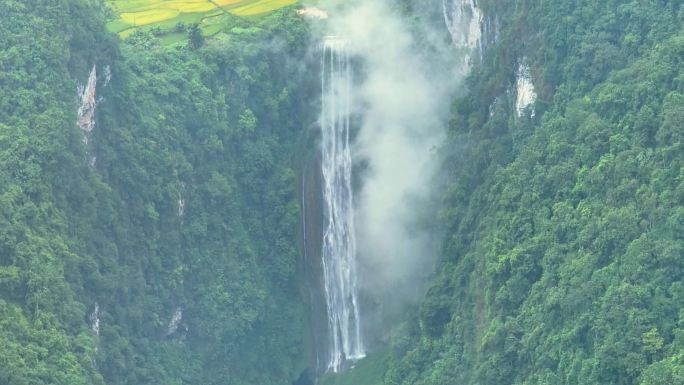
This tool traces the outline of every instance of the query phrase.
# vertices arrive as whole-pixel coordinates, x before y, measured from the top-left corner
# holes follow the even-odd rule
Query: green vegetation
[[[258,0],[258,1],[247,4],[242,5],[242,4],[230,10],[230,12],[235,14],[239,16],[252,16],[270,12],[279,8],[297,3],[298,0]]]
[[[297,246],[298,206],[295,158],[316,114],[312,101],[321,86],[314,72],[305,69],[309,30],[286,0],[221,1],[222,10],[197,1],[110,1],[111,10],[92,0],[0,0],[0,115],[0,385],[205,385],[290,384],[306,369],[305,311]],[[580,2],[569,0],[499,2],[480,0],[495,35],[466,83],[467,92],[454,101],[444,156],[443,251],[425,300],[392,335],[392,345],[370,355],[347,374],[324,376],[321,385],[467,385],[684,385],[684,7],[677,1]],[[77,124],[76,84],[84,84],[94,63],[98,70],[96,125],[86,142]],[[526,63],[539,96],[533,115],[516,116],[514,87],[517,67]],[[412,16],[425,4],[403,0],[401,6]],[[121,42],[111,31],[129,37]]]
[[[299,296],[296,233],[299,209],[295,195],[295,173],[289,160],[304,122],[310,121],[308,78],[298,70],[306,48],[308,28],[290,9],[274,12],[229,39],[206,41],[199,47],[167,48],[153,34],[138,32],[121,44],[105,28],[104,10],[95,2],[83,0],[36,1],[0,0],[0,82],[13,91],[0,94],[0,383],[16,385],[166,384],[288,384],[304,369],[303,334],[304,306]],[[86,144],[77,123],[76,84],[84,84],[94,63],[98,70],[96,125]],[[111,81],[107,84],[106,67],[111,68]],[[182,314],[175,326],[172,321],[176,314]],[[277,50],[271,42],[282,42]]]
[[[443,220],[448,233],[440,266],[420,312],[404,326],[405,333],[395,341],[393,359],[384,381],[388,384],[570,385],[587,384],[684,384],[684,226],[684,82],[684,10],[679,2],[582,2],[557,0],[546,3],[478,1],[489,16],[498,15],[500,39],[486,50],[482,64],[468,80],[469,95],[455,101],[448,144],[442,149],[448,159],[444,168],[451,181],[444,203]],[[515,116],[514,78],[519,62],[528,63],[539,95],[535,116]]]
[[[388,367],[388,360],[390,356],[390,352],[385,350],[371,353],[370,355],[359,361],[350,369],[346,372],[339,374],[328,373],[322,377],[319,383],[321,385],[382,385],[383,381],[384,375]]]
[[[212,36],[223,30],[229,29],[235,26],[237,17],[252,17],[261,16],[290,5],[296,4],[299,0],[108,0],[104,2],[113,10],[112,20],[108,24],[108,29],[112,32],[118,33],[123,37],[128,37],[136,31],[151,31],[159,36],[163,36],[162,42],[167,45],[178,43],[185,40],[185,35],[181,34],[188,26],[199,25],[204,36]]]

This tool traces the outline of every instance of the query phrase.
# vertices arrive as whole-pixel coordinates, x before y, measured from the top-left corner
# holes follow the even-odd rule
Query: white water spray
[[[360,325],[359,307],[357,295],[356,250],[352,182],[352,160],[350,146],[351,71],[345,39],[331,36],[325,38],[323,45],[321,81],[322,82],[321,145],[324,209],[325,216],[322,252],[323,275],[329,334],[329,360],[327,370],[334,372],[339,372],[347,360],[356,360],[365,356]]]

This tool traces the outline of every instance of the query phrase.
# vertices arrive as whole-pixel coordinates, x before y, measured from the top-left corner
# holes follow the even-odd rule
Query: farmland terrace
[[[113,10],[107,28],[125,38],[137,31],[150,31],[159,36],[164,44],[175,44],[186,40],[188,26],[197,24],[202,32],[205,37],[212,36],[236,24],[236,20],[246,20],[258,18],[264,15],[281,8],[296,4],[299,0],[106,0],[105,3]]]

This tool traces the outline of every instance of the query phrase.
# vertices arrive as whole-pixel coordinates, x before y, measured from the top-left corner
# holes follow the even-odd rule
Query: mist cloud
[[[429,205],[439,162],[436,149],[444,139],[444,123],[457,76],[454,72],[456,65],[449,65],[453,51],[447,48],[448,36],[440,18],[432,21],[437,29],[409,24],[386,1],[358,1],[337,7],[329,6],[328,34],[342,36],[349,41],[350,54],[359,60],[361,70],[354,88],[354,103],[360,126],[353,145],[355,162],[363,165],[360,187],[355,196],[355,211],[361,281],[365,296],[381,308],[395,307],[406,298],[419,298],[421,282],[434,261],[435,249],[429,230],[419,222],[427,215],[434,215],[436,210]],[[416,41],[416,26],[420,29],[421,42]],[[426,45],[431,46],[430,54],[426,54]]]

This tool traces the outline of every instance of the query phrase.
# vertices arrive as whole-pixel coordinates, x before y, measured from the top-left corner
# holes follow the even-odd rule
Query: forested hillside
[[[454,102],[449,139],[442,150],[448,159],[444,167],[451,183],[444,201],[443,220],[448,234],[437,275],[418,314],[404,325],[402,336],[395,340],[390,367],[383,380],[389,384],[636,384],[647,385],[684,384],[684,210],[684,27],[684,12],[680,2],[608,1],[534,1],[499,2],[482,0],[478,3],[489,20],[498,25],[467,82],[468,95]],[[527,65],[539,97],[533,107],[516,116],[515,74],[521,64]]]
[[[166,48],[151,34],[139,33],[122,43],[105,29],[105,12],[100,2],[84,0],[35,1],[1,0],[0,5],[0,315],[0,383],[16,385],[59,384],[287,384],[297,377],[304,366],[304,306],[299,298],[298,275],[296,173],[291,159],[304,122],[311,122],[309,76],[301,70],[308,39],[307,25],[290,10],[282,10],[246,24],[227,38]],[[91,89],[96,105],[92,132],[77,115],[81,101],[76,86],[85,86],[90,73],[96,74],[96,89]]]
[[[315,143],[322,82],[316,34],[329,33],[297,13],[292,1],[239,1],[227,13],[210,4],[189,16],[174,8],[149,13],[144,2],[84,0],[0,0],[0,385],[228,385],[310,384],[326,363],[312,362],[317,329],[307,323],[325,314],[308,314],[318,293],[310,293],[316,262],[302,260],[300,200],[318,199],[315,186],[307,195],[298,193],[304,163],[311,181],[319,181]],[[427,196],[443,194],[439,219],[415,212],[432,239],[444,236],[439,259],[421,304],[385,303],[361,291],[360,306],[395,307],[399,326],[382,324],[358,358],[341,355],[340,374],[322,377],[321,384],[392,385],[684,385],[684,5],[681,1],[468,0],[482,12],[482,40],[475,42],[468,74],[452,102],[446,141],[429,153],[443,162]],[[392,70],[406,52],[437,58],[450,31],[424,28],[444,23],[440,1],[400,0],[382,8],[402,15],[390,21],[403,45],[413,37],[418,42],[387,60]],[[351,105],[344,124],[352,148],[364,114],[377,106]],[[356,159],[353,184],[357,189],[373,171],[370,161]],[[361,58],[349,58],[358,83],[371,73]],[[347,179],[351,182],[351,150],[347,151]],[[437,74],[451,59],[433,62]],[[309,215],[324,217],[315,201]],[[353,11],[353,2],[343,2],[338,10]],[[139,12],[162,19],[139,21]],[[315,8],[320,21],[329,15]],[[392,84],[406,80],[389,75]]]

